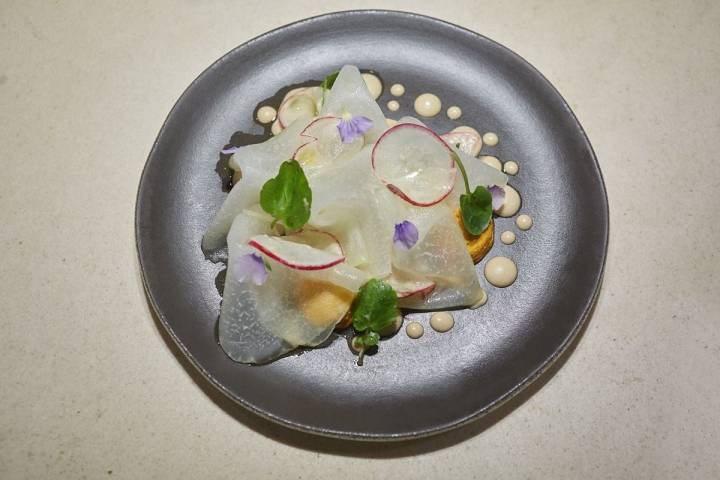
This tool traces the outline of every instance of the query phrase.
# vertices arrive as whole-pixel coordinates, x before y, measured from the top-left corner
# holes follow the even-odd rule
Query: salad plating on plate
[[[221,260],[219,253],[227,246],[227,270],[218,330],[220,344],[231,359],[244,363],[267,363],[298,347],[321,345],[335,329],[353,328],[352,348],[357,352],[360,366],[366,352],[377,349],[383,337],[396,333],[402,326],[402,309],[435,311],[484,305],[488,298],[474,267],[491,249],[494,238],[494,216],[514,216],[520,209],[520,195],[507,182],[502,163],[495,156],[478,157],[484,142],[496,145],[499,137],[490,131],[483,136],[471,127],[460,127],[440,136],[414,117],[387,120],[376,102],[383,87],[378,78],[347,65],[315,86],[290,90],[277,109],[264,105],[255,114],[260,123],[272,123],[273,138],[258,144],[226,148],[235,184],[205,233],[201,246],[210,259]],[[494,257],[483,269],[488,282],[500,288],[514,283],[518,267],[507,257]],[[414,104],[419,115],[430,117],[442,111],[439,98],[426,92]],[[454,324],[451,313],[444,312],[429,323],[436,332],[447,332]],[[510,161],[504,165],[508,175],[518,174],[518,164]],[[391,90],[394,97],[403,97],[406,88],[396,83]],[[528,230],[533,220],[525,214],[517,227]],[[413,324],[407,335],[417,339],[424,331]],[[461,114],[460,107],[452,106],[446,115],[456,120]],[[514,243],[515,233],[503,232],[503,243]]]

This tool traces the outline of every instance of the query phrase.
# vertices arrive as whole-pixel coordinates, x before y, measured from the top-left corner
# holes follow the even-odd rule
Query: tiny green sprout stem
[[[359,366],[363,366],[363,362],[365,354],[366,349],[364,347],[360,349],[358,357],[357,364]]]
[[[454,155],[454,159],[458,166],[462,175],[466,192],[469,196],[471,193],[468,178],[465,168],[461,160],[459,155],[455,154]]]

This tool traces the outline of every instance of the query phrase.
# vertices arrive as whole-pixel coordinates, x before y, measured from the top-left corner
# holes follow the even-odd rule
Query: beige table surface
[[[133,210],[140,171],[163,120],[182,91],[206,66],[235,46],[267,30],[307,16],[361,5],[341,1],[16,2],[4,0],[0,4],[0,478],[363,478],[720,478],[720,200],[720,5],[716,2],[683,2],[463,1],[366,2],[362,5],[418,11],[469,27],[510,47],[536,65],[562,93],[578,115],[598,154],[610,197],[611,241],[604,285],[594,316],[576,349],[556,374],[501,412],[460,431],[413,443],[357,446],[291,432],[256,419],[214,393],[177,359],[153,320],[143,294],[134,247]]]

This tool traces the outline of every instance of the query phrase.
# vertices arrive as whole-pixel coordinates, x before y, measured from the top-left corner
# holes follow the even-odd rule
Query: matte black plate
[[[435,19],[412,14],[383,11],[350,11],[312,18],[277,29],[236,48],[203,72],[181,96],[162,128],[144,170],[137,199],[136,234],[142,272],[150,301],[170,335],[210,382],[239,403],[261,415],[294,428],[327,435],[372,439],[407,438],[444,431],[480,416],[521,390],[559,355],[584,323],[601,282],[608,237],[607,199],[598,164],[582,128],[560,95],[539,72],[513,52],[475,33]],[[519,162],[520,173],[510,181],[523,195],[522,211],[533,216],[535,226],[521,233],[510,218],[497,220],[496,235],[506,229],[518,232],[517,244],[506,246],[497,241],[488,258],[502,254],[517,261],[519,280],[506,290],[487,286],[490,301],[482,309],[456,312],[456,328],[443,335],[428,329],[420,340],[412,340],[402,333],[383,343],[381,352],[366,359],[365,366],[357,367],[343,337],[322,348],[283,358],[266,366],[247,366],[232,362],[218,345],[215,331],[221,298],[214,283],[222,267],[205,260],[200,248],[202,234],[225,196],[215,169],[220,150],[236,131],[264,133],[252,119],[257,106],[287,85],[317,80],[346,63],[377,71],[386,86],[379,103],[385,110],[391,84],[399,82],[407,87],[395,118],[412,113],[412,100],[421,92],[435,92],[443,101],[443,110],[452,104],[462,106],[462,120],[452,123],[443,113],[426,122],[440,132],[462,123],[499,134],[500,145],[483,151]],[[428,315],[415,315],[427,326]]]

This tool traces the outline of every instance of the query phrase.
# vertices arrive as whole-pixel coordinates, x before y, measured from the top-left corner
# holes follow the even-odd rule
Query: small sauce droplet
[[[519,172],[519,167],[517,163],[513,161],[507,161],[504,165],[503,169],[506,174],[511,175],[515,175]]]
[[[386,118],[386,122],[389,128],[399,123],[398,121],[390,118]]]
[[[512,284],[517,279],[517,268],[514,262],[507,257],[497,256],[488,261],[484,269],[484,273],[487,280],[494,286],[503,288]]]
[[[378,99],[382,92],[382,83],[378,77],[372,74],[368,73],[362,73],[362,77],[364,80],[373,98]]]
[[[501,208],[497,212],[499,216],[504,217],[510,217],[516,214],[520,208],[521,204],[521,198],[518,192],[514,188],[509,185],[505,185],[507,186],[502,187],[505,193],[504,203]]]
[[[502,243],[508,245],[513,244],[516,240],[516,236],[514,232],[510,231],[503,231],[501,235],[501,239]]]
[[[533,222],[532,218],[528,215],[527,214],[523,214],[523,215],[518,216],[516,220],[517,227],[524,231],[528,230],[533,226]]]
[[[477,130],[469,126],[463,125],[464,126],[459,126],[453,129],[450,133],[470,133],[476,136],[477,140],[472,146],[471,155],[476,156],[479,154],[482,147],[482,140],[481,136]]]
[[[452,106],[450,107],[449,107],[446,113],[449,119],[455,120],[461,117],[462,115],[462,110],[457,106]]]
[[[258,109],[256,117],[261,124],[265,124],[273,122],[275,120],[277,113],[275,109],[270,106],[263,106]]]
[[[484,134],[482,138],[484,143],[489,146],[494,146],[498,144],[499,140],[498,135],[492,132],[488,132]]]
[[[420,323],[416,322],[410,322],[406,328],[406,332],[408,336],[413,339],[417,339],[421,337],[424,333],[424,328]]]
[[[437,312],[432,315],[430,320],[430,324],[433,329],[438,332],[443,333],[448,331],[453,328],[454,324],[454,319],[452,314],[448,312]]]
[[[399,108],[400,107],[399,102],[395,101],[397,100],[392,100],[387,103],[387,108],[391,111],[397,111]]]
[[[393,96],[398,96],[396,97],[402,96],[405,92],[405,87],[401,84],[397,83],[392,85],[390,91]]]
[[[484,163],[498,170],[502,170],[502,165],[500,161],[497,157],[488,155],[483,155],[485,156],[480,156],[479,159]]]
[[[475,304],[474,304],[469,308],[472,309],[476,309],[486,304],[488,299],[487,292],[483,289],[481,289],[480,297],[478,299]]]
[[[423,93],[417,97],[414,103],[415,112],[424,117],[432,117],[438,114],[441,109],[441,101],[436,95],[429,93]]]
[[[277,120],[276,119],[272,125],[271,130],[271,131],[273,135],[278,135],[283,129],[280,125],[279,121]]]

